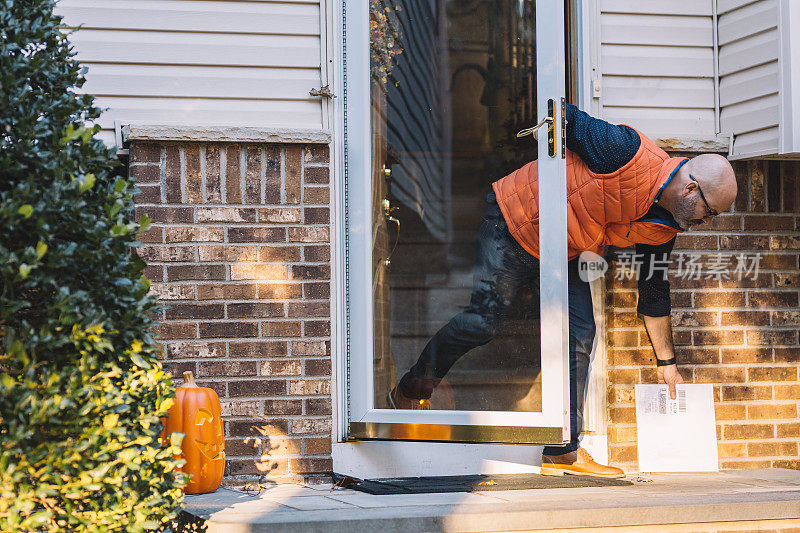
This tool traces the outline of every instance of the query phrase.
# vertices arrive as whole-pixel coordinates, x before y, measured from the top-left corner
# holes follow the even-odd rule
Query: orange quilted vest
[[[587,250],[600,254],[604,243],[626,248],[636,243],[661,244],[668,241],[681,230],[660,222],[649,220],[637,220],[645,215],[652,205],[657,193],[688,158],[671,157],[648,138],[638,131],[641,141],[640,147],[632,159],[619,170],[608,174],[593,173],[576,153],[566,151],[568,256],[570,260]],[[538,164],[533,161],[492,184],[496,197],[512,236],[532,255],[539,257]]]

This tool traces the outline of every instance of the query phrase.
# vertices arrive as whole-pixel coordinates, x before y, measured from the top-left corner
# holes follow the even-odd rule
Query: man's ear
[[[694,192],[697,188],[697,184],[695,181],[691,180],[687,180],[687,184],[684,187],[682,191],[682,195],[684,198],[687,197]]]

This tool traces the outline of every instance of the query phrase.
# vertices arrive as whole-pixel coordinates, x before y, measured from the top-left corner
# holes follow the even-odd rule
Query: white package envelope
[[[637,431],[639,472],[718,472],[718,458],[713,391],[713,384],[678,384],[676,400],[670,398],[667,385],[655,384],[635,385],[635,400]]]

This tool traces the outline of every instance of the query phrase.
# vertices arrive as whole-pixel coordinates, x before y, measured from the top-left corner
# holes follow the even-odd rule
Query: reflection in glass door
[[[498,277],[495,263],[513,259],[496,256],[506,243],[499,241],[498,206],[487,201],[492,182],[538,157],[536,144],[531,137],[517,138],[515,133],[537,121],[536,94],[535,6],[532,0],[430,2],[426,0],[373,0],[371,15],[371,70],[374,236],[374,399],[376,408],[402,407],[406,399],[422,400],[420,408],[501,411],[541,411],[538,269],[531,260],[527,275]],[[388,396],[402,379],[401,389],[392,400]],[[495,287],[494,283],[514,283],[519,287]]]
[[[560,443],[569,438],[567,366],[566,265],[565,164],[561,134],[564,88],[564,9],[555,3],[527,0],[370,0],[368,11],[360,5],[347,7],[346,203],[348,388],[347,418],[350,438]],[[492,184],[528,163],[539,173],[538,188],[547,201],[525,205],[541,228],[542,263],[511,236]],[[549,114],[540,141],[516,135]]]

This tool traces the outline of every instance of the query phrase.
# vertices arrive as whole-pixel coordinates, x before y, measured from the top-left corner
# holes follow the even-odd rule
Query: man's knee
[[[572,328],[575,341],[576,351],[577,352],[587,355],[591,353],[596,333],[596,326],[593,320],[581,324],[577,324]]]
[[[459,335],[463,340],[467,340],[476,345],[482,345],[488,343],[497,335],[498,327],[497,321],[489,319],[481,315],[470,312],[463,312],[453,318],[453,323]]]

